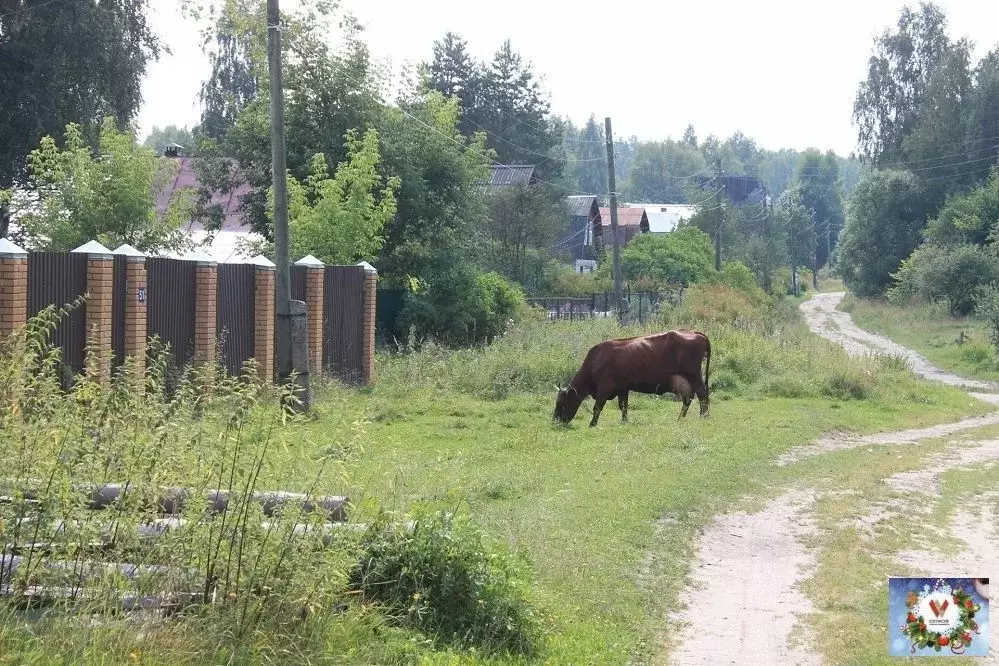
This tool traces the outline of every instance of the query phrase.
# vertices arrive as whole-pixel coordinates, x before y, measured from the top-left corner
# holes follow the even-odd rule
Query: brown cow
[[[707,416],[709,399],[708,389],[711,349],[710,342],[706,335],[698,331],[674,330],[665,333],[604,341],[591,348],[579,370],[566,388],[559,387],[553,418],[565,424],[574,418],[585,397],[593,397],[595,401],[590,427],[595,426],[606,401],[617,397],[623,421],[627,423],[627,409],[628,395],[630,391],[661,395],[667,392],[676,392],[685,402],[679,417],[685,416],[691,400],[690,393],[697,394],[701,416]],[[700,378],[702,361],[706,361],[704,379]]]

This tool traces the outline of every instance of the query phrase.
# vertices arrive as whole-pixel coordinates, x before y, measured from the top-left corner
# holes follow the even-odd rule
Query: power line
[[[31,6],[27,6],[22,9],[8,12],[0,15],[0,18],[4,18],[24,13],[62,1],[63,0],[47,0],[47,1]]]
[[[502,137],[483,126],[467,118],[465,120],[479,128],[489,135],[517,149],[522,152],[541,157],[548,160],[566,163],[583,163],[602,162],[606,161],[606,157],[602,156],[598,158],[584,159],[570,159],[560,158],[534,151],[519,145]]]

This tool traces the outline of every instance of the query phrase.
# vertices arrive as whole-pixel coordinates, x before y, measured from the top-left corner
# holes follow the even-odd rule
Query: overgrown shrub
[[[526,301],[521,289],[495,272],[483,273],[470,264],[463,262],[406,294],[405,306],[398,317],[404,331],[412,329],[419,338],[433,337],[446,344],[461,345],[488,341],[502,334],[511,322],[520,318],[526,312]]]
[[[715,283],[726,285],[751,296],[756,301],[762,301],[766,296],[752,271],[743,262],[731,261],[724,264],[721,271],[714,278]]]
[[[411,530],[383,519],[372,525],[362,539],[363,557],[351,575],[351,585],[368,599],[382,603],[396,619],[443,642],[482,649],[488,652],[530,654],[538,644],[538,622],[528,601],[520,569],[512,556],[487,548],[481,532],[467,520],[444,511],[416,519]]]
[[[887,298],[892,304],[903,305],[915,298],[920,298],[928,302],[945,302],[952,317],[965,316],[974,311],[976,295],[981,288],[999,279],[999,259],[992,252],[977,245],[965,244],[948,247],[932,244],[924,244],[902,263],[898,271],[893,274],[894,285],[887,291]]]

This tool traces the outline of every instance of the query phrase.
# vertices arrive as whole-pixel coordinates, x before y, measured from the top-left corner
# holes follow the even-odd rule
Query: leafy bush
[[[482,273],[469,263],[461,262],[428,280],[428,284],[418,286],[416,290],[406,294],[406,301],[399,318],[404,329],[412,329],[417,336],[436,338],[446,344],[458,345],[488,341],[504,333],[510,322],[519,319],[526,311],[526,301],[520,288],[494,272]]]
[[[621,252],[621,270],[623,278],[630,281],[648,278],[662,285],[690,285],[705,280],[714,273],[712,244],[709,236],[693,226],[685,226],[667,234],[642,234],[633,239]],[[608,262],[604,262],[602,270],[609,271]]]
[[[550,282],[550,293],[545,295],[564,297],[584,297],[596,292],[603,292],[612,290],[612,282],[605,277],[599,278],[592,274],[580,274],[567,267],[566,269],[553,275]]]
[[[888,301],[896,305],[902,305],[918,297],[930,302],[942,301],[946,303],[951,316],[966,316],[974,310],[976,296],[980,288],[999,279],[999,259],[992,253],[976,245],[964,244],[948,247],[932,244],[924,244],[911,255],[892,276],[895,283],[887,292]]]
[[[750,296],[756,301],[762,301],[766,296],[752,271],[744,264],[740,262],[734,261],[724,263],[721,272],[717,274],[714,281],[719,284],[727,285]]]
[[[997,222],[999,222],[999,167],[994,167],[987,182],[970,192],[951,197],[947,200],[935,219],[929,222],[926,229],[926,236],[930,241],[940,244],[965,244],[982,245],[986,243],[995,235]]]
[[[538,627],[534,613],[525,596],[524,583],[513,557],[486,549],[481,532],[466,520],[444,512],[415,520],[412,531],[384,520],[374,522],[362,539],[363,557],[351,577],[351,585],[367,598],[384,604],[398,620],[444,642],[496,652],[532,653],[538,641]]]

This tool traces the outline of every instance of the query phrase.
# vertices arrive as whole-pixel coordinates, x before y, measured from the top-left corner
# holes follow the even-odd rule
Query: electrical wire
[[[5,18],[7,17],[25,13],[62,1],[63,0],[47,0],[47,1],[31,6],[27,6],[22,9],[8,12],[0,15],[0,18]]]

